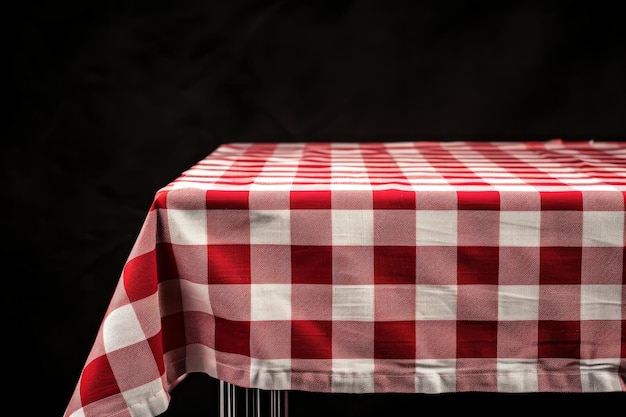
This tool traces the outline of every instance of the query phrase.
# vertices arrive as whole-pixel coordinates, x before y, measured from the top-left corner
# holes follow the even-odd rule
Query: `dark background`
[[[4,401],[18,405],[25,415],[60,416],[69,400],[123,266],[156,191],[224,142],[237,141],[453,139],[541,140],[550,138],[623,140],[626,133],[626,27],[623,13],[591,2],[500,2],[481,6],[472,2],[354,1],[185,1],[175,2],[32,0],[3,5],[0,37],[2,44],[2,139],[3,225],[2,319],[4,378],[11,388]],[[534,399],[551,400],[562,410],[575,410],[583,403],[605,406],[625,400],[623,395],[523,395],[359,396],[295,393],[291,397],[291,415],[400,415],[393,407],[431,407],[444,412],[460,406],[531,411],[539,404]],[[203,375],[193,375],[175,390],[167,416],[217,415],[217,382]]]

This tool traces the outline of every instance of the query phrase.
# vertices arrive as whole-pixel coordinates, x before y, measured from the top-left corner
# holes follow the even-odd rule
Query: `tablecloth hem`
[[[256,373],[247,369],[220,362],[216,367],[220,372],[201,371],[212,377],[245,388],[255,388],[269,390],[295,390],[315,392],[393,393],[425,393],[484,392],[507,393],[511,392],[530,393],[578,392],[583,393],[626,392],[626,374],[621,368],[601,371],[553,371],[549,370],[529,371],[519,370],[512,372],[492,370],[488,371],[470,370],[462,372],[378,373],[331,373],[311,370],[306,372],[273,370],[265,369],[261,372]]]

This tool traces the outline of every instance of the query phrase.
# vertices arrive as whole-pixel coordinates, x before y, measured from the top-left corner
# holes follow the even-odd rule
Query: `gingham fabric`
[[[158,192],[126,264],[65,416],[155,416],[167,410],[171,391],[189,372],[201,372],[239,386],[276,390],[358,393],[385,392],[600,392],[626,390],[625,230],[626,143],[552,140],[533,142],[498,142],[262,143],[225,143]]]

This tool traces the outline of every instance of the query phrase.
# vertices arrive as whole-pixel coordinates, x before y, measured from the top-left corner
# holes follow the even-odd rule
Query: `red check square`
[[[184,313],[178,313],[172,314],[162,317],[161,322],[162,328],[161,333],[162,345],[161,349],[164,351],[171,351],[185,346],[186,343],[185,330]]]
[[[376,284],[415,284],[416,280],[416,248],[413,246],[374,246],[374,275]]]
[[[539,321],[538,332],[538,358],[580,358],[580,321],[553,321],[543,320]]]
[[[373,190],[373,209],[415,209],[415,191],[397,190]]]
[[[292,319],[291,332],[291,353],[293,358],[304,359],[332,359],[332,321],[293,320]]]
[[[239,191],[231,190],[211,190],[206,192],[206,209],[249,209],[249,190],[243,190]]]
[[[496,191],[457,191],[458,207],[459,210],[500,210],[500,193]]]
[[[410,359],[415,358],[416,352],[416,330],[414,321],[391,321],[387,322],[375,322],[374,333],[374,357],[377,359]]]
[[[145,298],[155,293],[158,288],[158,271],[156,250],[154,250],[138,256],[127,262],[124,268],[123,273],[124,288],[128,297],[131,302]],[[141,281],[133,278],[137,276],[142,276]]]
[[[540,247],[540,284],[550,284],[554,285],[561,284],[581,284],[581,271],[582,251],[582,247]]]
[[[215,317],[215,349],[222,352],[231,353],[247,356],[250,356],[250,337],[251,333],[250,328],[250,322],[246,321],[235,321],[229,320],[219,317]]]
[[[551,210],[568,211],[583,211],[583,196],[581,191],[555,191],[553,192],[541,192],[541,209],[547,211]]]
[[[250,249],[249,245],[211,245],[207,247],[208,253],[208,282],[211,284],[247,284],[251,283],[250,254]]]
[[[309,191],[301,190],[290,192],[290,209],[331,209],[331,194],[330,190],[311,190]]]
[[[457,358],[496,358],[498,352],[497,345],[498,325],[497,321],[463,321],[461,320],[457,322]]]
[[[291,245],[291,259],[292,281],[295,284],[299,283],[308,284],[332,284],[332,246],[301,246]]]
[[[84,405],[97,401],[102,398],[120,393],[118,386],[107,356],[101,356],[94,359],[86,365],[83,371],[82,379],[85,383],[81,384],[79,388],[80,390],[81,400]],[[89,384],[96,377],[99,383],[95,386]]]
[[[457,250],[457,265],[458,285],[471,284],[489,284],[496,285],[498,282],[499,260],[499,247],[467,246],[459,246]]]

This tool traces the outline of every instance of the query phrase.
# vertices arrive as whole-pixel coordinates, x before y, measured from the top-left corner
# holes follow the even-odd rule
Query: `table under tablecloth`
[[[354,393],[535,392],[605,392],[626,390],[625,231],[626,143],[554,140],[517,142],[437,141],[255,143],[225,143],[157,192],[122,273],[64,416],[155,416],[167,410],[172,389],[190,372],[201,372],[238,386],[275,390]]]

